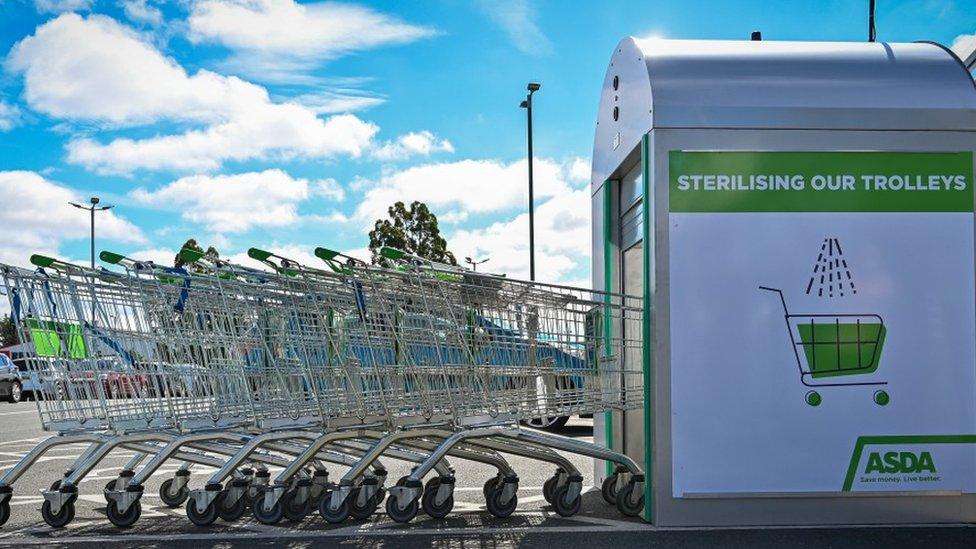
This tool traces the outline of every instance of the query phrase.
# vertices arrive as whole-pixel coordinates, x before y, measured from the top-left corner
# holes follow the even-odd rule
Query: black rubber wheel
[[[71,522],[75,515],[74,500],[68,502],[63,505],[57,514],[52,513],[50,501],[45,500],[42,506],[42,517],[47,524],[54,528],[62,528]]]
[[[415,499],[408,505],[404,509],[400,509],[398,503],[398,498],[392,496],[387,498],[386,503],[386,511],[388,516],[395,521],[401,523],[407,523],[414,519],[418,513],[419,507],[417,500]]]
[[[60,488],[62,481],[62,479],[58,479],[51,484],[49,490],[52,491],[58,491]]]
[[[500,485],[491,491],[486,499],[486,505],[489,512],[497,518],[506,518],[513,514],[517,507],[518,503],[518,498],[517,493],[513,495],[509,501],[503,505],[500,501],[504,489],[504,485]]]
[[[257,497],[253,503],[252,510],[253,516],[261,523],[267,525],[274,525],[281,521],[284,516],[284,508],[282,504],[283,497],[269,510],[265,510],[264,505],[264,498],[269,496],[271,492],[265,492]]]
[[[453,492],[446,500],[439,505],[435,503],[437,494],[441,485],[441,477],[435,477],[426,483],[423,495],[421,499],[421,506],[424,512],[430,517],[439,519],[447,516],[453,508],[454,502]]]
[[[357,520],[365,520],[371,517],[377,508],[378,504],[375,494],[368,498],[364,504],[360,507],[359,500],[360,490],[364,489],[360,487],[353,490],[347,498],[347,502],[349,502],[350,515]]]
[[[109,481],[108,481],[103,488],[103,492],[107,492],[114,491],[115,489],[115,485],[118,479],[113,479]]]
[[[118,509],[117,501],[113,500],[108,503],[107,510],[107,516],[112,524],[120,528],[128,528],[138,521],[141,515],[141,504],[139,500],[134,501],[125,512],[121,513]]]
[[[218,516],[223,520],[229,522],[233,522],[238,520],[246,513],[247,505],[245,498],[243,496],[232,502],[229,501],[227,492],[223,491],[216,501]]]
[[[280,499],[278,505],[281,507],[284,518],[290,522],[300,522],[305,519],[312,509],[310,500],[307,496],[301,504],[296,501],[298,494],[297,490],[288,490]]]
[[[553,498],[552,505],[557,514],[563,517],[570,517],[578,513],[581,507],[582,499],[579,495],[571,502],[566,501],[569,489],[569,483],[558,487],[553,494]]]
[[[16,381],[11,384],[10,390],[10,394],[7,396],[6,400],[11,403],[18,403],[22,400],[23,396],[22,387],[21,383]]]
[[[616,505],[618,487],[617,489],[618,474],[616,473],[606,478],[605,478],[601,486],[601,492],[602,496],[607,503],[611,505]]]
[[[639,516],[644,506],[644,495],[642,491],[637,502],[635,503],[631,501],[632,492],[636,489],[636,484],[631,482],[621,488],[617,496],[616,506],[621,514],[630,517],[634,517]]]
[[[10,507],[9,500],[0,503],[0,526],[2,526],[9,520],[10,516]]]
[[[320,501],[319,507],[319,511],[322,517],[330,524],[339,524],[346,520],[350,515],[349,497],[335,510],[330,509],[331,498],[334,496],[335,492],[329,491],[324,494]]]
[[[192,499],[188,499],[186,503],[186,513],[188,518],[194,525],[202,527],[212,525],[218,517],[217,507],[220,503],[216,500],[210,503],[202,513],[197,511],[196,502]]]
[[[176,479],[170,478],[163,482],[159,490],[159,495],[164,505],[170,508],[176,508],[183,504],[189,496],[189,487],[186,485],[182,486],[176,494],[172,494],[172,487]]]
[[[409,477],[407,476],[403,476],[398,479],[395,485],[397,487],[404,487]]]
[[[558,477],[554,476],[545,481],[543,485],[543,494],[545,499],[548,503],[552,504],[552,500],[553,494],[558,484]]]
[[[487,480],[486,481],[483,486],[483,495],[487,501],[487,499],[490,492],[493,491],[496,485],[500,485],[503,479],[502,475],[497,473],[497,475]]]

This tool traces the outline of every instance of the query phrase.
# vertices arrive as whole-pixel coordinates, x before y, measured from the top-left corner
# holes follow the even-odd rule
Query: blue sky
[[[459,256],[491,257],[490,270],[526,275],[524,112],[517,107],[529,79],[544,83],[536,99],[537,236],[540,277],[556,281],[586,283],[589,275],[589,160],[600,85],[612,47],[626,35],[677,38],[747,39],[753,29],[773,40],[864,40],[867,0],[799,1],[488,1],[435,0],[420,2],[296,3],[291,0],[0,0],[0,223],[4,227],[0,261],[24,264],[30,253],[39,252],[77,260],[87,259],[87,218],[65,203],[97,194],[117,207],[99,218],[99,248],[167,262],[186,237],[217,246],[224,256],[240,257],[249,246],[267,247],[306,261],[317,244],[350,251],[365,258],[368,226],[395,200],[425,199],[439,218],[450,248]],[[878,38],[887,41],[935,40],[947,45],[975,40],[976,0],[878,1]]]

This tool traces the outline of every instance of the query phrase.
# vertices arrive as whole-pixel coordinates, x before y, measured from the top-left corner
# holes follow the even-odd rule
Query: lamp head
[[[528,108],[528,101],[524,100],[520,102],[520,108]]]
[[[541,89],[541,84],[537,82],[529,82],[527,86],[527,90],[530,92],[535,92]]]
[[[97,197],[91,197],[90,202],[93,205],[97,205],[100,201],[101,200]]]

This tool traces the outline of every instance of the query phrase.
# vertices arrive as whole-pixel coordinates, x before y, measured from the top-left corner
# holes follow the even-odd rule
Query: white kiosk
[[[644,411],[595,417],[596,438],[638,459],[647,468],[645,519],[661,526],[976,522],[976,296],[974,270],[973,154],[976,149],[976,85],[958,58],[938,44],[750,42],[642,40],[627,38],[615,50],[603,84],[593,154],[592,197],[594,287],[644,296],[644,322],[612,329],[641,331],[645,348],[624,358],[628,368],[645,372]],[[596,471],[598,479],[608,474],[602,461]]]

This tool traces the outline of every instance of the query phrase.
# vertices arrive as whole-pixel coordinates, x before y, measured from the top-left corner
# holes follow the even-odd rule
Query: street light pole
[[[465,262],[472,266],[472,271],[477,272],[477,265],[487,262],[491,258],[486,258],[482,260],[477,260],[479,261],[474,260],[470,257],[465,257]]]
[[[95,268],[95,212],[108,210],[114,207],[113,205],[99,206],[100,200],[98,197],[91,197],[89,202],[90,206],[86,206],[73,202],[68,202],[72,206],[84,210],[88,210],[90,214],[90,266],[93,271]],[[94,288],[92,289],[92,323],[96,322],[96,308]]]
[[[91,206],[83,206],[80,204],[73,202],[68,202],[72,206],[84,210],[88,210],[90,213],[90,250],[91,256],[90,260],[91,268],[95,269],[95,212],[108,210],[114,207],[113,205],[99,206],[100,200],[98,197],[91,197],[89,202]]]
[[[529,223],[530,272],[530,280],[535,280],[534,228],[534,192],[533,169],[533,145],[532,112],[532,102],[533,94],[541,88],[541,84],[536,82],[530,82],[527,86],[528,93],[525,100],[521,102],[520,107],[525,108],[527,112],[527,139],[528,173]]]

